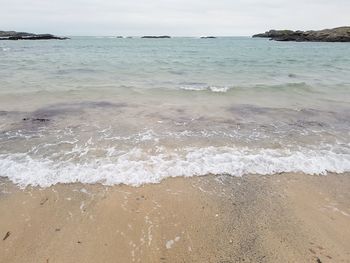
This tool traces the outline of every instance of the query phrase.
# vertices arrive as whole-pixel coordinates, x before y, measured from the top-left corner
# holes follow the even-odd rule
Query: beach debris
[[[166,248],[169,249],[170,249],[175,242],[173,241],[175,240],[170,240],[166,242]]]
[[[46,197],[40,202],[40,205],[44,205],[49,199]]]
[[[176,243],[174,242],[178,242],[180,240],[180,236],[176,236],[174,240],[168,240],[166,243],[166,248],[168,249],[172,248],[172,246]]]
[[[56,228],[55,231],[58,232],[62,229],[59,228]]]
[[[318,257],[316,260],[317,263],[322,263],[322,262]]]
[[[316,254],[316,253],[311,247],[309,250],[312,254]]]
[[[77,243],[79,244],[83,243],[82,242],[78,240]]]
[[[86,211],[85,207],[85,203],[86,202],[82,201],[80,207],[80,209],[82,213]]]
[[[10,235],[11,233],[9,230],[5,235],[3,239],[4,242]]]
[[[141,197],[136,197],[136,201],[137,199],[138,201],[142,199],[145,200],[147,200],[144,195],[139,196]]]

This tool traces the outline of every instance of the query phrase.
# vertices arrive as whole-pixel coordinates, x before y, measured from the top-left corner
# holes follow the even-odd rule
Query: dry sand
[[[180,178],[168,179],[158,184],[139,187],[90,185],[73,184],[69,185],[57,185],[46,189],[30,188],[22,190],[5,180],[0,181],[0,262],[33,262],[37,263],[70,262],[231,262],[350,262],[350,174],[339,175],[313,176],[294,174],[281,174],[272,176],[258,176],[252,175],[241,178],[226,176],[209,176],[193,178]]]

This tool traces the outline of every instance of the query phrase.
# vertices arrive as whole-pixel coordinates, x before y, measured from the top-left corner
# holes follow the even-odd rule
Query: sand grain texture
[[[70,184],[71,185],[57,185],[46,189],[34,188],[20,189],[5,180],[1,181],[0,210],[0,262],[154,262],[350,262],[350,177],[345,175],[311,176],[294,174],[283,174],[272,176],[247,176],[240,178],[225,176],[209,176],[194,178],[180,178],[168,179],[159,184],[137,187]]]

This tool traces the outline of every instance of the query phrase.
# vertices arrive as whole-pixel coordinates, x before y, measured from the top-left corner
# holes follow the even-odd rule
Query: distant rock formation
[[[60,37],[49,34],[36,34],[23,32],[9,31],[0,31],[0,40],[45,40],[54,39],[61,40],[70,39],[66,37]]]
[[[271,40],[280,41],[285,41],[308,42],[350,42],[350,27],[340,27],[332,29],[327,29],[316,31],[303,31],[281,30],[271,30],[264,33],[253,35],[253,37],[268,38]]]
[[[159,39],[170,38],[172,37],[168,36],[164,35],[165,36],[143,36],[140,38],[144,38]]]
[[[203,39],[214,39],[218,37],[210,36],[204,36],[200,38]]]

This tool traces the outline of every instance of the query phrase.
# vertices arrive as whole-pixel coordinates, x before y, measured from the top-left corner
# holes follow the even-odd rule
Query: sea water
[[[196,176],[210,174],[228,174],[234,176],[249,174],[269,174],[292,172],[311,174],[342,173],[350,171],[350,43],[309,43],[279,42],[243,37],[223,37],[215,39],[185,38],[157,39],[98,37],[73,37],[69,40],[27,41],[0,41],[0,176],[5,177],[22,187],[29,185],[49,186],[58,183],[73,183],[71,182],[137,185],[160,182],[163,178],[179,176]]]

